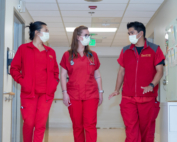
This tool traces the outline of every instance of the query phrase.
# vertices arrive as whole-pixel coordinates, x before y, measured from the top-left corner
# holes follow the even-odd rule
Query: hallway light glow
[[[117,30],[117,28],[89,28],[89,32],[116,32]],[[76,27],[66,27],[66,31],[69,32],[73,32],[75,28]]]

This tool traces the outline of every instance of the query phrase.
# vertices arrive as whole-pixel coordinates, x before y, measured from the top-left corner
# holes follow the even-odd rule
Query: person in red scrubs
[[[163,75],[163,67],[165,58],[163,53],[159,46],[148,41],[145,37],[146,31],[145,27],[142,23],[138,22],[132,22],[127,24],[128,33],[129,35],[129,39],[132,44],[127,46],[123,48],[117,62],[121,65],[120,66],[119,71],[117,77],[117,81],[116,85],[115,90],[109,97],[109,99],[115,96],[120,94],[119,92],[123,83],[122,94],[122,100],[120,105],[120,109],[126,129],[126,138],[125,142],[154,142],[155,126],[155,121],[158,115],[160,108],[159,103],[156,99],[158,95],[158,85]]]
[[[61,84],[63,96],[63,100],[64,104],[68,107],[73,126],[74,142],[97,142],[97,131],[96,127],[97,121],[97,112],[98,106],[102,104],[103,98],[102,82],[100,72],[99,70],[100,64],[97,54],[89,49],[90,35],[87,27],[83,26],[75,28],[73,35],[72,42],[70,50],[65,52],[60,63],[61,67]],[[69,76],[69,80],[67,83],[67,74]]]
[[[55,51],[51,48],[42,44],[49,39],[49,31],[46,24],[42,22],[38,21],[37,22],[31,23],[29,27],[29,32],[30,38],[33,42],[23,44],[19,47],[11,64],[10,72],[14,80],[21,85],[21,112],[23,120],[23,142],[42,142],[43,140],[45,130],[49,112],[51,105],[53,101],[55,91],[59,82],[59,71]]]

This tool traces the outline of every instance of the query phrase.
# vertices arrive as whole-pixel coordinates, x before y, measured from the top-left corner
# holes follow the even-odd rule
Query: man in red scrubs
[[[118,63],[120,64],[115,91],[109,96],[109,99],[115,96],[120,94],[119,92],[123,83],[122,96],[122,100],[120,106],[121,112],[126,129],[126,138],[125,142],[154,142],[155,124],[155,120],[157,117],[160,109],[159,104],[160,103],[155,100],[158,95],[158,84],[163,75],[163,67],[165,58],[159,46],[147,41],[145,37],[146,31],[145,27],[142,23],[138,22],[127,23],[128,35],[129,33],[129,39],[132,44],[127,46],[123,48],[120,55],[118,59]]]

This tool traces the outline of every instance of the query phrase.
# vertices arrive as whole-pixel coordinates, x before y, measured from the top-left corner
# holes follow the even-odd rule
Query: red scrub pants
[[[24,122],[23,123],[23,142],[42,142],[43,140],[45,130],[49,112],[53,99],[48,101],[46,101],[46,95],[44,94],[37,94],[36,93],[35,98],[31,99],[21,98],[21,109],[22,117]]]
[[[129,99],[123,98],[122,99],[120,106],[121,112],[126,129],[126,138],[125,142],[154,142],[155,126],[155,121],[158,115],[160,109],[159,104],[159,102],[157,102],[154,100],[149,102],[141,103],[136,102]]]
[[[96,127],[97,121],[97,111],[98,107],[99,99],[92,99],[88,100],[82,100],[74,101],[76,100],[71,100],[71,106],[68,107],[71,119],[73,124],[73,128],[74,140],[76,142],[96,142],[97,140],[97,131]]]

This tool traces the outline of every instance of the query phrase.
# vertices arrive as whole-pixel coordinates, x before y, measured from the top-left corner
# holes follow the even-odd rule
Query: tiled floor
[[[97,142],[124,142],[125,138],[125,134],[124,129],[98,129],[98,138]],[[74,142],[72,131],[72,129],[60,128],[50,128],[49,131],[49,142]]]

